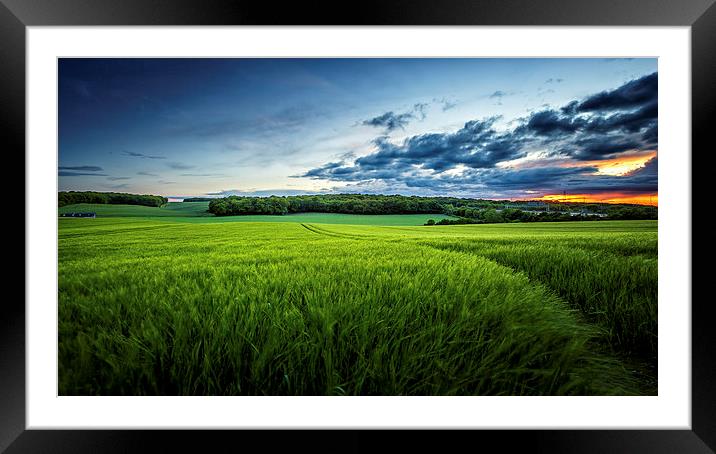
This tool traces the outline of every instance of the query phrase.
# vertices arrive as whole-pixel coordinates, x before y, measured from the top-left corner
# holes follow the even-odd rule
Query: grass
[[[93,219],[59,219],[59,394],[182,395],[624,395],[656,394],[654,367],[636,371],[634,364],[656,365],[656,221],[634,221],[444,226],[376,225],[340,225],[304,220],[292,222],[235,222],[185,223],[168,218],[110,217]],[[389,222],[381,216],[362,216],[363,222]]]

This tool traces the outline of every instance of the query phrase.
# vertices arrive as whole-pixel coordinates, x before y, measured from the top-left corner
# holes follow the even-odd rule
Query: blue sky
[[[343,192],[388,193],[506,198],[536,197],[556,193],[600,193],[643,194],[656,192],[656,59],[59,59],[59,190],[96,190],[182,196]]]

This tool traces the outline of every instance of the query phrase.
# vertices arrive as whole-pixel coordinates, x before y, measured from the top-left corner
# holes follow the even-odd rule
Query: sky
[[[657,60],[620,58],[388,59],[342,58],[286,59],[75,59],[61,58],[59,62],[59,189],[125,192],[168,196],[279,195],[334,193],[369,193],[507,199],[527,199],[657,203],[657,85]]]

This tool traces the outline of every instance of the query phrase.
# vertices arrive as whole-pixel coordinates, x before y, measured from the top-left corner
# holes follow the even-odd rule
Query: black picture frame
[[[716,108],[716,0],[687,0],[668,2],[657,0],[625,0],[601,2],[585,0],[413,0],[348,2],[304,1],[278,5],[267,2],[234,0],[0,0],[0,110],[6,160],[16,159],[8,173],[23,175],[25,150],[25,33],[28,26],[144,25],[149,26],[192,25],[392,25],[663,26],[691,26],[692,103],[692,170],[692,245],[699,226],[693,220],[695,208],[705,206],[706,190],[697,190],[709,176],[697,179],[697,172],[708,172],[706,157],[711,150],[711,124]],[[190,448],[214,451],[246,450],[256,442],[270,450],[305,448],[321,451],[358,451],[390,446],[386,442],[399,443],[401,450],[428,447],[430,433],[422,431],[393,432],[381,431],[279,431],[276,435],[260,431],[26,430],[25,391],[25,298],[5,296],[0,321],[0,452],[131,452],[156,449],[158,442],[162,452]],[[716,337],[713,328],[713,303],[707,298],[698,298],[695,290],[706,283],[710,267],[697,265],[696,256],[706,256],[706,247],[692,252],[692,301],[678,301],[673,304],[692,304],[692,377],[691,430],[471,430],[437,434],[443,447],[463,445],[477,447],[498,446],[502,449],[532,452],[598,452],[703,453],[716,451]],[[14,265],[6,283],[17,281],[26,268]],[[17,193],[17,185],[6,184],[6,191]],[[12,222],[19,231],[19,217],[15,211]]]

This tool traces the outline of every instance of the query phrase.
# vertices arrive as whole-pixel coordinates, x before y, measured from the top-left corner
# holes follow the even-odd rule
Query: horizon
[[[559,196],[557,195],[548,197],[525,199],[505,198],[501,199],[497,198],[489,198],[441,196],[409,195],[383,193],[379,194],[357,193],[353,192],[349,193],[334,192],[336,193],[310,193],[294,195],[260,194],[262,195],[239,195],[235,194],[231,195],[181,195],[183,196],[172,195],[124,193],[131,195],[148,195],[159,196],[167,198],[169,203],[183,202],[185,199],[198,198],[213,200],[232,196],[241,197],[263,198],[274,197],[318,196],[345,195],[393,196],[433,198],[441,197],[471,200],[501,202],[526,202],[557,203],[568,204],[572,203],[579,204],[589,203],[600,204],[625,204],[658,207],[658,200],[641,203],[637,201],[631,202],[614,201],[608,197],[603,200],[585,200],[580,196]],[[89,191],[75,191],[78,192],[85,192],[110,193],[114,191]],[[58,191],[61,192],[74,192],[72,191]]]
[[[658,206],[657,60],[645,58],[513,59],[59,59],[59,190],[148,193],[174,198],[355,193],[499,200],[557,200],[561,198],[600,203],[630,203]]]

